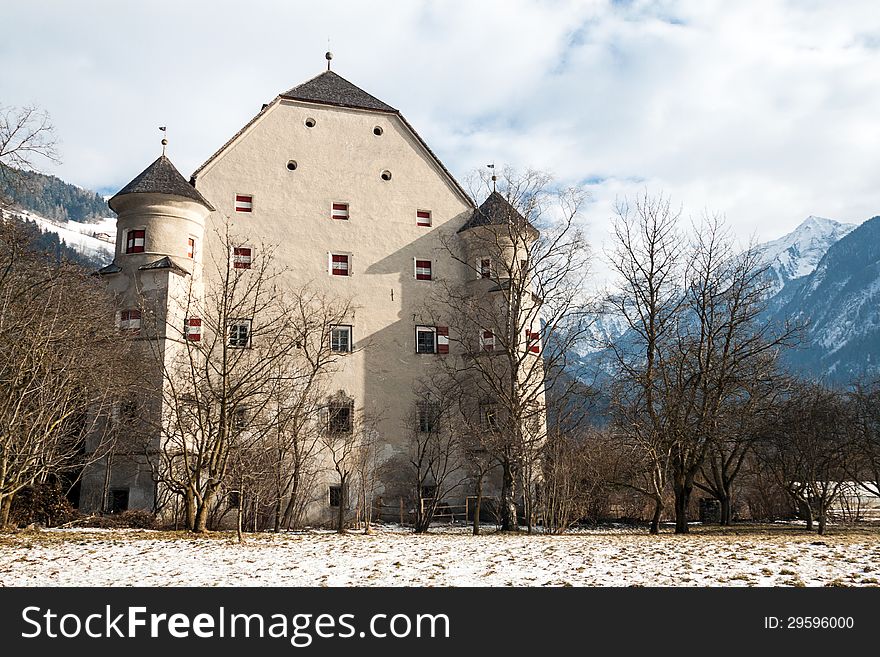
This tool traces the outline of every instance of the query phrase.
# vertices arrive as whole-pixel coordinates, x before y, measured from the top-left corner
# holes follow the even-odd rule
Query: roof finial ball
[[[329,51],[328,50],[325,54],[325,58],[327,61],[327,70],[330,71],[331,63],[331,61],[333,57],[333,53]]]
[[[161,141],[162,149],[162,155],[165,156],[166,149],[168,142],[166,135],[167,135],[167,126],[160,126],[159,129],[163,134],[163,137]]]

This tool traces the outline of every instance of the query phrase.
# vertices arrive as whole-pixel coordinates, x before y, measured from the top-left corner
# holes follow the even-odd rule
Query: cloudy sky
[[[168,125],[171,158],[186,176],[254,115],[265,101],[324,70],[328,36],[336,72],[402,111],[457,177],[488,162],[551,169],[560,180],[587,183],[593,195],[588,213],[595,241],[600,241],[616,199],[643,191],[664,192],[694,216],[706,209],[724,213],[741,238],[772,239],[790,230],[810,213],[856,223],[880,213],[880,14],[875,0],[601,1],[462,0],[357,2],[180,0],[148,2],[29,0],[4,5],[0,60],[0,105],[38,104],[50,113],[58,133],[63,164],[49,170],[68,181],[103,192],[114,193],[158,155],[159,125]]]

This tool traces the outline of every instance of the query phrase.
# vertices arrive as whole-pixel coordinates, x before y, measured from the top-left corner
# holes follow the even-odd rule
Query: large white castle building
[[[229,260],[234,271],[256,268],[271,249],[272,266],[282,271],[280,286],[313,289],[325,297],[350,300],[351,312],[328,331],[332,351],[341,354],[327,390],[342,391],[377,422],[377,435],[388,453],[405,452],[420,380],[431,373],[438,359],[460,357],[441,308],[425,311],[441,280],[465,282],[495,277],[491,257],[468,242],[470,234],[516,214],[499,193],[493,193],[478,207],[400,112],[331,71],[327,71],[275,97],[186,180],[164,154],[112,197],[109,204],[119,217],[114,261],[99,272],[117,300],[117,324],[141,342],[143,358],[157,357],[166,364],[180,356],[181,341],[206,341],[203,324],[190,310],[218,274],[217,263]],[[156,472],[163,433],[149,428],[153,453],[119,445],[88,468],[82,480],[80,507],[87,510],[155,509],[163,493]],[[333,490],[335,475],[330,467],[318,486],[310,516],[329,519],[341,500]],[[258,337],[255,317],[240,316],[225,330],[227,349],[245,349]],[[160,390],[169,384],[158,370],[150,380],[157,397],[146,405],[160,417],[167,412]],[[473,327],[482,349],[491,351],[494,338],[484,327]],[[163,330],[146,331],[148,321],[180,329],[177,339]],[[474,285],[475,295],[488,288]]]

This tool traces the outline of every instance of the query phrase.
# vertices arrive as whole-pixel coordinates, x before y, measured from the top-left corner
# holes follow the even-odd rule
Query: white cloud
[[[596,237],[603,235],[615,196],[661,189],[696,215],[706,208],[724,213],[743,239],[756,231],[763,240],[777,237],[811,213],[856,222],[880,212],[880,13],[873,1],[809,2],[784,0],[648,2],[496,1],[290,3],[286,2],[54,2],[34,0],[4,9],[4,20],[11,26],[0,47],[4,63],[0,78],[4,104],[37,103],[51,112],[59,132],[64,163],[56,172],[65,179],[93,188],[119,188],[158,154],[158,125],[168,125],[172,160],[187,175],[276,94],[322,71],[328,35],[337,72],[401,110],[458,177],[488,161],[553,169],[564,180],[598,179],[589,213]]]

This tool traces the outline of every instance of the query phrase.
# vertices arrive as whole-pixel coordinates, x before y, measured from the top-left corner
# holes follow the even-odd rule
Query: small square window
[[[328,502],[330,507],[334,507],[339,508],[342,504],[342,487],[338,485],[333,485],[328,487]]]
[[[349,353],[352,349],[352,338],[351,340],[352,327],[345,325],[339,325],[331,327],[331,351],[335,353]]]
[[[249,246],[232,247],[232,266],[236,269],[250,269],[252,266],[254,251],[253,247]]]
[[[337,203],[333,202],[331,210],[331,218],[339,220],[349,220],[349,207],[347,203]]]
[[[432,223],[431,211],[427,210],[417,210],[417,225],[422,226],[431,227]]]
[[[353,428],[352,413],[352,407],[351,403],[345,402],[340,403],[331,403],[329,410],[329,418],[328,429],[330,434],[347,434],[351,433]]]
[[[417,404],[417,421],[418,431],[422,433],[430,433],[436,431],[438,424],[440,408],[438,402],[428,401],[424,401]]]
[[[127,232],[126,253],[141,253],[145,251],[145,230],[131,230]]]
[[[136,399],[129,398],[120,402],[118,406],[118,422],[131,425],[137,422],[140,418],[140,412],[139,405]]]
[[[195,239],[192,238],[188,238],[187,245],[187,257],[192,259],[195,255]]]
[[[247,348],[251,346],[252,330],[252,321],[249,319],[235,319],[228,322],[227,346],[235,348]]]
[[[123,310],[119,312],[118,328],[123,331],[135,333],[138,333],[141,327],[141,310],[132,309],[130,310]]]
[[[435,327],[421,326],[416,326],[416,353],[423,354],[431,354],[436,353],[436,336],[437,332]]]
[[[418,280],[432,280],[432,261],[428,260],[417,260],[415,262],[415,278]]]
[[[202,322],[200,318],[192,317],[185,320],[185,340],[194,342],[201,340]]]
[[[346,254],[341,254],[333,253],[330,258],[330,273],[335,276],[350,276],[350,255]]]
[[[253,196],[246,194],[236,194],[235,199],[235,204],[234,206],[235,212],[242,212],[249,213],[253,211]]]
[[[479,272],[481,278],[491,278],[492,272],[492,263],[490,258],[482,258],[479,262]]]

